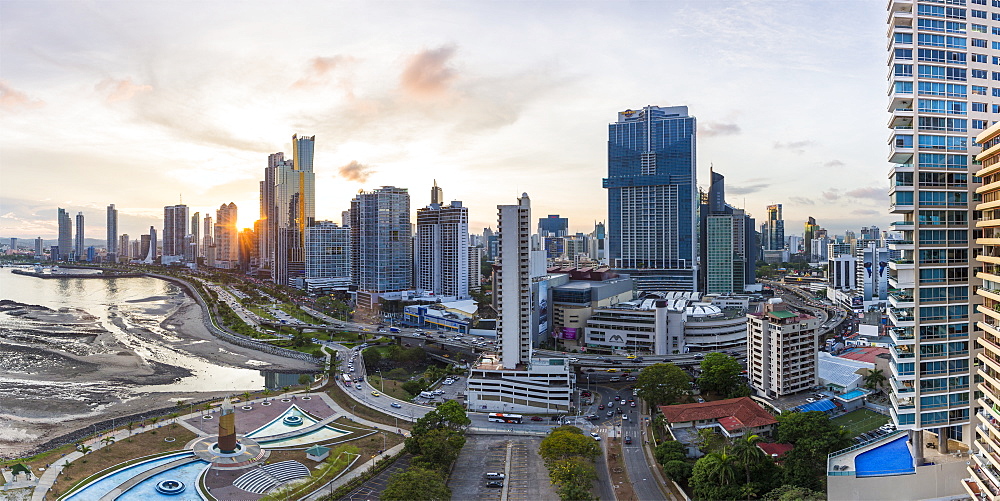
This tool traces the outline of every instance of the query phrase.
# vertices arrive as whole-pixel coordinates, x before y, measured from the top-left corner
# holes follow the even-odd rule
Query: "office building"
[[[975,373],[978,384],[972,387],[981,395],[974,403],[979,409],[974,419],[976,436],[973,451],[979,453],[972,459],[979,468],[971,468],[972,479],[985,499],[995,500],[1000,499],[1000,484],[995,473],[1000,470],[1000,389],[1000,295],[996,291],[1000,289],[1000,226],[997,222],[1000,217],[1000,189],[997,185],[1000,178],[1000,124],[994,124],[979,135],[975,141],[982,146],[983,152],[976,157],[981,167],[974,175],[982,180],[981,199],[975,210],[981,211],[978,224],[982,232],[981,238],[976,242],[982,244],[982,248],[977,251],[974,266],[982,267],[976,274],[983,284],[976,289],[977,303],[975,317],[977,328],[983,332],[976,339],[978,346],[973,345],[973,349],[982,348],[972,365],[978,367]]]
[[[78,212],[75,223],[76,223],[76,230],[74,244],[74,260],[84,260],[86,254],[85,243],[85,220],[83,212]]]
[[[106,239],[107,257],[110,262],[116,262],[119,254],[118,245],[118,212],[114,204],[110,204],[107,208],[106,233]]]
[[[130,239],[128,234],[121,234],[119,238],[117,249],[118,249],[118,258],[123,258],[127,260],[128,259],[135,255],[132,251],[130,243]]]
[[[784,223],[782,215],[782,204],[773,204],[766,207],[767,217],[762,226],[762,246],[764,250],[780,250],[785,249],[785,244]],[[796,248],[790,248],[791,253],[797,252]]]
[[[205,259],[205,264],[214,267],[215,265],[215,254],[214,231],[214,224],[213,219],[210,214],[206,214],[203,220],[203,230],[201,250],[202,255]]]
[[[608,155],[608,177],[604,179],[603,186],[608,189],[608,218],[609,260],[613,268],[632,277],[638,290],[695,290],[697,286],[697,244],[696,239],[698,198],[696,172],[696,118],[689,115],[686,106],[666,107],[647,106],[640,110],[628,110],[618,113],[618,121],[609,125]]]
[[[44,255],[44,241],[41,237],[37,237],[34,242],[34,255],[36,259],[41,259]]]
[[[975,362],[977,329],[972,314],[979,301],[973,292],[982,279],[973,275],[971,262],[976,244],[969,238],[978,231],[973,220],[973,202],[980,184],[974,174],[978,167],[970,158],[981,149],[971,138],[994,118],[997,104],[996,70],[990,59],[998,57],[997,44],[1000,40],[986,20],[1000,18],[1000,8],[983,0],[941,3],[892,0],[888,1],[889,156],[889,210],[895,215],[889,231],[902,232],[902,238],[888,247],[902,253],[898,259],[887,259],[891,305],[888,309],[892,347],[890,415],[900,429],[934,431],[949,438],[972,444],[977,405],[970,382]],[[913,433],[915,460],[921,461],[924,447],[921,433]],[[884,260],[864,258],[873,268]],[[935,442],[947,448],[944,436]]]
[[[69,214],[65,209],[59,208],[57,217],[58,229],[58,255],[52,255],[51,260],[69,260],[72,253],[73,246],[72,227],[72,220]]]
[[[239,260],[239,246],[237,222],[238,211],[234,202],[227,204],[222,204],[216,213],[213,237],[215,252],[214,259],[215,267],[227,269],[237,267]]]
[[[431,191],[431,204],[444,205],[443,189],[438,186],[435,179]]]
[[[780,299],[774,298],[761,305],[760,312],[747,313],[747,363],[750,385],[761,397],[774,398],[799,392],[816,386],[818,382],[818,363],[817,354],[821,341],[818,330],[820,322],[817,318],[794,310]]]
[[[549,215],[545,218],[539,218],[538,223],[538,234],[542,237],[563,237],[568,235],[568,218],[563,218],[558,215]]]
[[[201,251],[201,244],[202,246],[200,227],[201,229],[201,219],[200,212],[196,212],[191,215],[190,230],[190,237],[189,242],[191,258],[191,262],[197,262],[197,258],[202,256]]]
[[[187,245],[188,206],[181,204],[181,205],[167,206],[164,207],[164,219],[162,236],[162,246],[163,250],[162,259],[164,265],[182,261],[184,257]]]
[[[460,201],[453,201],[448,205],[433,203],[417,211],[417,229],[414,249],[416,266],[416,289],[421,292],[431,291],[439,296],[456,298],[460,300],[469,298],[469,255],[468,210]],[[434,186],[440,196],[441,189]]]
[[[292,136],[293,159],[285,160],[283,152],[269,155],[264,177],[260,184],[260,218],[263,222],[258,244],[261,268],[270,272],[274,282],[288,285],[305,275],[305,229],[315,222],[315,175],[313,167],[314,162],[315,136]]]
[[[699,249],[702,265],[699,289],[707,293],[726,294],[742,292],[756,283],[756,263],[758,256],[758,248],[755,230],[756,222],[742,210],[725,203],[724,175],[715,172],[713,167],[710,172],[711,184],[705,202],[700,209],[701,236]]]
[[[237,237],[238,241],[237,256],[237,267],[240,271],[245,273],[249,271],[252,267],[256,265],[258,256],[256,236],[252,229],[246,228],[238,231]]]
[[[158,257],[158,253],[157,249],[158,245],[156,229],[151,225],[148,235],[141,235],[142,243],[142,250],[143,256],[140,261],[145,264],[151,264],[155,263]]]
[[[304,288],[311,292],[316,291],[349,290],[351,283],[350,229],[329,221],[318,221],[306,229],[306,246]]]
[[[352,264],[352,278],[360,291],[378,293],[411,289],[413,264],[412,253],[412,231],[410,221],[410,201],[407,189],[387,186],[368,192],[361,192],[351,201],[351,221],[350,228]]]
[[[815,254],[813,251],[813,240],[815,237],[816,230],[818,230],[819,226],[813,217],[808,217],[806,222],[804,225],[804,230],[803,247],[807,257],[807,261],[814,261]]]

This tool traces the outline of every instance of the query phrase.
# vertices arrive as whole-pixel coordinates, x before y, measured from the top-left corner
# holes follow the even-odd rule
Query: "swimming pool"
[[[868,393],[860,389],[856,389],[839,396],[843,400],[848,401],[846,400],[851,400],[860,396],[864,396]]]
[[[899,438],[859,454],[855,458],[855,469],[857,477],[866,477],[908,474],[915,473],[912,455],[907,444],[908,436],[904,435]]]
[[[120,469],[91,482],[86,486],[63,498],[63,501],[97,501],[117,487],[123,484],[135,476],[152,469],[182,458],[193,455],[189,450],[156,458]]]
[[[151,499],[157,499],[177,501],[202,501],[203,499],[198,492],[198,478],[209,464],[208,462],[199,460],[157,474],[141,482],[118,497],[116,501],[143,501]],[[177,480],[184,483],[185,487],[184,491],[178,494],[170,495],[162,494],[156,490],[157,483],[167,479]]]

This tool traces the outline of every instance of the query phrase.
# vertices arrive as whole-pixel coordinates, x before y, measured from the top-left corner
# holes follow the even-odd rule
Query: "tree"
[[[401,386],[403,390],[411,395],[416,396],[422,391],[426,389],[426,383],[421,379],[417,380],[412,380],[404,382]]]
[[[826,474],[826,459],[829,454],[850,446],[851,442],[846,431],[832,422],[827,415],[820,411],[784,413],[778,417],[777,438],[779,442],[794,444],[794,448],[783,456],[784,483],[816,490],[825,491],[824,482]]]
[[[464,432],[465,428],[469,426],[471,422],[461,404],[453,400],[449,400],[417,420],[410,435],[418,435],[431,429],[446,428],[453,431]]]
[[[462,434],[448,429],[441,428],[429,431],[416,438],[419,446],[420,455],[414,460],[414,464],[443,471],[447,471],[457,458],[466,441]]]
[[[887,379],[882,369],[876,369],[870,369],[867,374],[863,378],[865,388],[872,390],[880,389],[886,383]]]
[[[395,473],[390,476],[385,489],[379,496],[384,501],[446,501],[451,499],[451,491],[447,486],[442,474],[434,470],[416,466],[412,466],[406,470]]]
[[[115,439],[114,437],[109,435],[101,439],[101,442],[106,446],[106,450],[110,450],[110,446],[115,443]]]
[[[806,488],[785,484],[765,494],[761,499],[768,501],[825,501],[826,497],[824,493],[814,491]]]
[[[678,441],[672,440],[668,440],[660,443],[654,450],[654,456],[658,463],[665,466],[668,462],[676,460],[682,461],[687,457],[684,445]]]
[[[597,477],[593,463],[582,458],[576,457],[561,460],[554,463],[550,469],[550,479],[553,484],[558,486],[557,493],[562,501],[587,501],[596,499],[591,492],[592,483]]]
[[[735,499],[741,497],[743,492],[739,486],[743,483],[738,481],[740,466],[734,456],[724,451],[712,452],[701,458],[694,465],[689,483],[696,499]]]
[[[300,374],[298,379],[298,383],[301,385],[306,385],[312,382],[312,376],[308,374]]]
[[[382,359],[381,352],[377,349],[373,348],[369,348],[362,351],[362,356],[366,366],[373,367],[379,363]]]
[[[674,459],[663,464],[663,470],[666,476],[678,482],[686,482],[691,478],[693,470],[693,465],[687,461]]]
[[[642,369],[637,377],[635,384],[639,396],[652,406],[655,405],[675,403],[682,395],[686,394],[690,387],[690,377],[681,369],[674,364],[658,363]]]
[[[707,354],[700,364],[701,372],[698,382],[701,389],[731,398],[749,395],[749,388],[740,376],[744,367],[734,358],[726,354],[714,352]]]
[[[759,435],[747,433],[735,440],[733,447],[733,455],[743,466],[746,476],[746,484],[751,484],[751,471],[755,469],[762,463],[769,460],[765,453],[757,445],[761,439]]]
[[[546,461],[559,461],[574,457],[578,457],[592,460],[600,454],[600,449],[592,437],[584,435],[578,428],[565,426],[552,430],[541,442],[539,452],[540,456]],[[574,430],[567,428],[576,428]]]
[[[78,442],[74,445],[76,446],[76,450],[82,453],[83,454],[87,454],[93,450],[92,447],[88,446],[82,442]]]

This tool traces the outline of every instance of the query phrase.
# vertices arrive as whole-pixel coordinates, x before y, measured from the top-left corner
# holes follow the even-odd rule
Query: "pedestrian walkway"
[[[374,465],[375,462],[367,458],[357,458],[364,459],[364,463],[353,470],[341,475],[325,485],[317,489],[312,493],[300,499],[300,501],[317,501],[370,470]],[[398,444],[383,453],[380,458],[395,456],[403,451],[405,444]]]

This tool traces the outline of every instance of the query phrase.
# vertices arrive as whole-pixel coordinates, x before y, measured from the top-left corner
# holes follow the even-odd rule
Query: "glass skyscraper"
[[[361,192],[351,201],[350,220],[350,234],[352,277],[360,291],[376,293],[407,290],[412,288],[413,253],[412,234],[410,219],[410,199],[407,189],[387,186],[368,192]]]
[[[890,415],[900,429],[911,429],[914,455],[923,455],[923,430],[938,434],[937,447],[947,449],[947,438],[970,443],[975,439],[970,419],[977,409],[972,378],[977,338],[981,333],[972,318],[977,301],[974,291],[981,281],[971,263],[975,245],[973,206],[978,183],[973,157],[980,149],[973,139],[1000,110],[1000,38],[988,21],[1000,19],[1000,3],[983,0],[939,2],[888,1],[889,101],[890,212],[897,216],[889,229],[903,233],[902,239],[890,242],[890,250],[900,252],[900,258],[889,260],[889,316],[891,344]]]
[[[608,156],[608,176],[602,183],[608,190],[608,231],[610,264],[615,269],[630,274],[639,290],[664,290],[695,291],[697,282],[696,245],[696,223],[698,198],[696,178],[696,119],[689,115],[686,106],[666,107],[647,106],[639,110],[628,110],[618,113],[618,121],[609,125]]]

